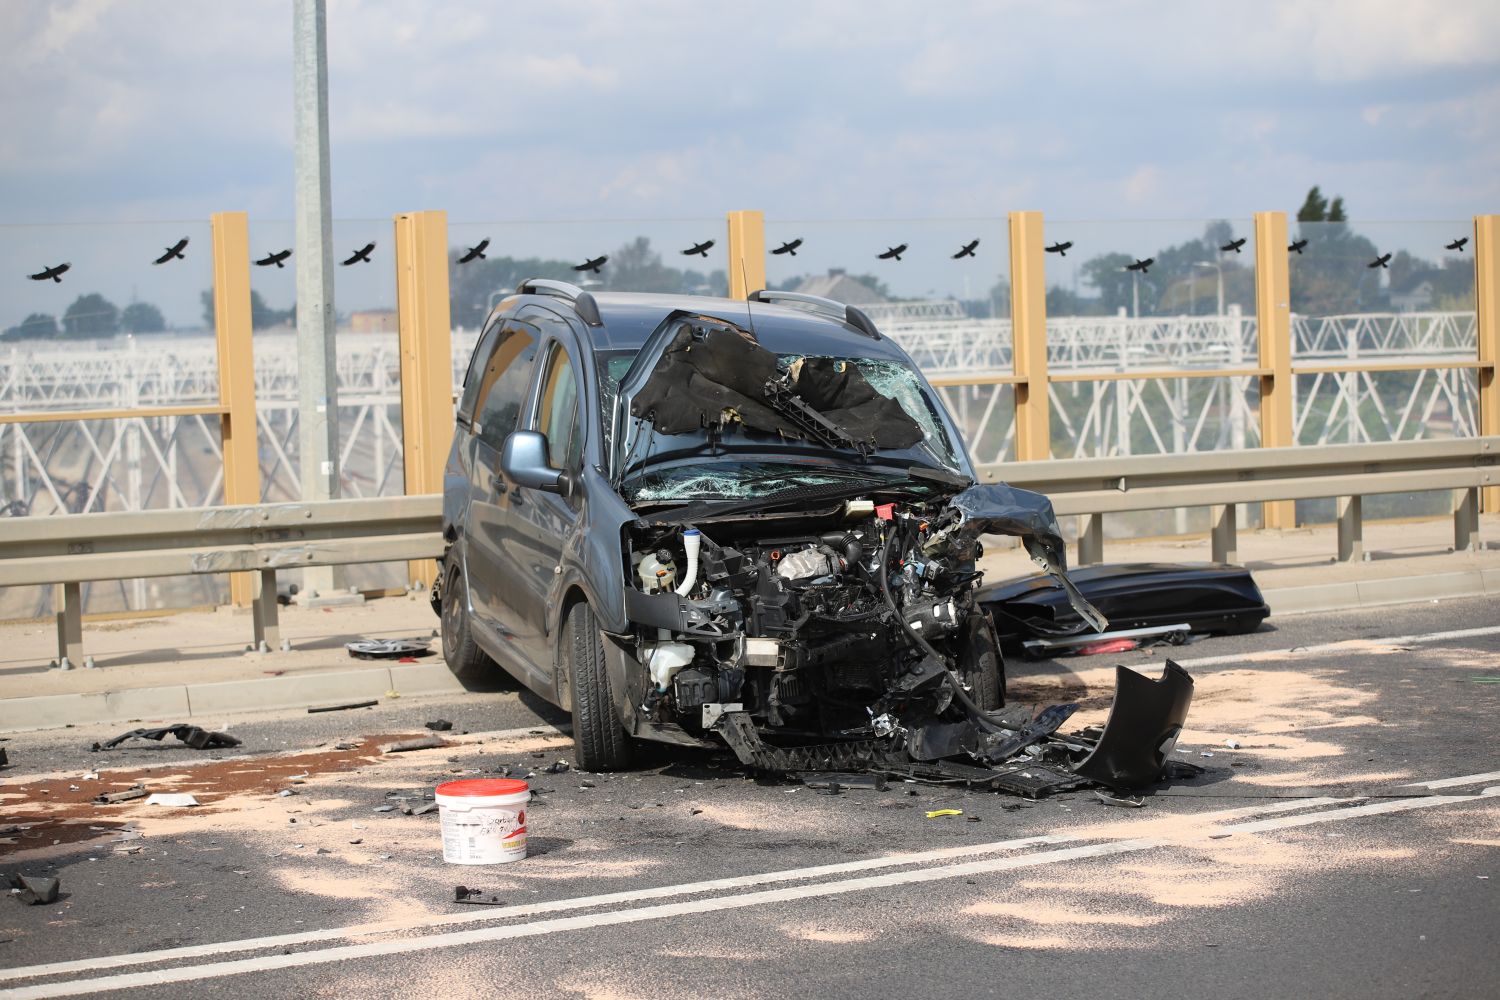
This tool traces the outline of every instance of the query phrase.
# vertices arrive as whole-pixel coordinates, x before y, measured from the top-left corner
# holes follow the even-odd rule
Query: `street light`
[[[1194,262],[1193,267],[1204,268],[1211,268],[1216,271],[1217,285],[1217,315],[1223,316],[1225,312],[1224,287],[1222,266],[1216,262]]]

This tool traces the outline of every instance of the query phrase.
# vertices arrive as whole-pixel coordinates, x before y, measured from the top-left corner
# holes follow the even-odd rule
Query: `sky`
[[[1500,209],[1500,4],[1490,0],[1183,2],[909,2],[810,0],[723,4],[670,0],[529,4],[459,0],[426,3],[329,0],[328,19],[334,217],[385,226],[395,212],[442,207],[457,228],[505,220],[719,220],[728,209],[759,208],[774,220],[1000,220],[1008,210],[1039,209],[1051,220],[1093,221],[1246,219],[1258,209],[1295,210],[1311,184],[1344,198],[1354,220],[1460,220]],[[241,209],[266,222],[292,218],[291,0],[0,0],[0,108],[0,243],[27,244],[43,225],[204,221],[212,211]]]

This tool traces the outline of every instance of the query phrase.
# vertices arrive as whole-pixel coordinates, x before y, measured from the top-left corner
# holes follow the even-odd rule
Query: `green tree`
[[[1322,196],[1319,187],[1315,185],[1309,191],[1302,206],[1298,211],[1296,217],[1298,222],[1320,222],[1327,221],[1328,209],[1328,200]],[[1338,203],[1342,215],[1342,198],[1337,198]]]
[[[460,248],[450,251],[450,306],[451,320],[455,325],[472,329],[481,325],[496,302],[513,292],[522,281],[533,278],[542,278],[576,283],[579,277],[571,262],[536,258],[495,257],[458,265],[457,260],[464,250]]]
[[[34,313],[29,315],[18,325],[7,329],[0,336],[0,340],[6,341],[40,339],[56,339],[59,334],[59,327],[55,318],[49,314]]]
[[[98,293],[88,293],[77,298],[66,310],[63,319],[64,336],[74,339],[113,337],[119,330],[119,310],[115,305]]]
[[[267,306],[259,292],[252,289],[250,294],[252,319],[252,330],[269,328],[295,322],[295,305],[286,310],[276,310]],[[203,321],[206,328],[212,330],[216,325],[213,290],[209,289],[202,292],[200,298],[203,309]]]
[[[620,247],[612,254],[602,276],[605,286],[613,290],[722,295],[727,294],[727,279],[722,271],[706,274],[694,270],[674,268],[665,264],[660,254],[652,249],[649,238],[641,236]]]
[[[143,302],[133,302],[126,307],[120,315],[119,326],[123,332],[135,334],[163,332],[166,326],[163,314],[155,305]]]
[[[1298,224],[1297,242],[1306,241],[1301,253],[1290,256],[1291,307],[1293,312],[1309,315],[1333,315],[1386,308],[1388,304],[1388,293],[1381,283],[1383,269],[1372,270],[1366,265],[1378,255],[1374,242],[1350,230],[1344,198],[1336,196],[1329,202],[1314,185],[1297,214]],[[1411,273],[1410,260],[1398,265],[1404,281]],[[1389,275],[1393,284],[1398,284],[1394,268]]]

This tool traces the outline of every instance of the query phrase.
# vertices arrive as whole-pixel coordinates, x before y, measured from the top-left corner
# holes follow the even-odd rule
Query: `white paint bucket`
[[[439,807],[444,859],[447,863],[474,865],[496,864],[525,859],[527,851],[526,809],[530,796],[527,781],[512,779],[471,779],[444,783],[437,786],[434,798]]]

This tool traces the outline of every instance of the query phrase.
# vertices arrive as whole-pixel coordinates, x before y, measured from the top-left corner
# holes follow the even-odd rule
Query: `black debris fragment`
[[[570,771],[570,766],[567,761],[559,760],[543,768],[543,773],[552,774],[561,774]]]
[[[43,905],[55,902],[58,898],[60,890],[60,879],[56,877],[43,877],[27,876],[15,873],[10,876],[12,897],[24,905]]]
[[[462,885],[456,885],[454,891],[454,902],[481,905],[507,905],[494,894],[487,894],[484,890],[476,888],[469,888]]]
[[[9,766],[8,754],[5,748],[0,748],[0,768]]]
[[[122,743],[133,738],[147,739],[160,742],[168,733],[194,749],[207,749],[230,748],[240,746],[241,742],[238,738],[223,732],[209,731],[189,724],[176,724],[166,727],[134,729],[102,743],[94,743],[91,747],[92,751],[113,749]]]
[[[116,804],[146,797],[148,793],[145,787],[138,784],[128,789],[116,792],[103,793],[95,797],[92,801],[96,804]]]
[[[337,704],[324,706],[310,706],[307,710],[307,714],[316,714],[358,709],[377,706],[379,703],[377,698],[363,701]]]
[[[887,791],[890,783],[884,774],[845,772],[820,773],[815,772],[799,772],[791,775],[808,787],[814,789],[839,789],[828,794],[836,794],[844,790],[868,790]]]
[[[418,639],[384,639],[382,640],[359,640],[345,644],[346,649],[352,657],[363,659],[395,659],[430,655],[432,651],[428,640]]]
[[[388,744],[381,747],[381,752],[386,754],[407,752],[426,749],[440,748],[448,745],[445,740],[435,734],[429,736]]]
[[[425,723],[425,727],[430,730],[444,732],[452,730],[454,724],[448,720],[438,719]]]

